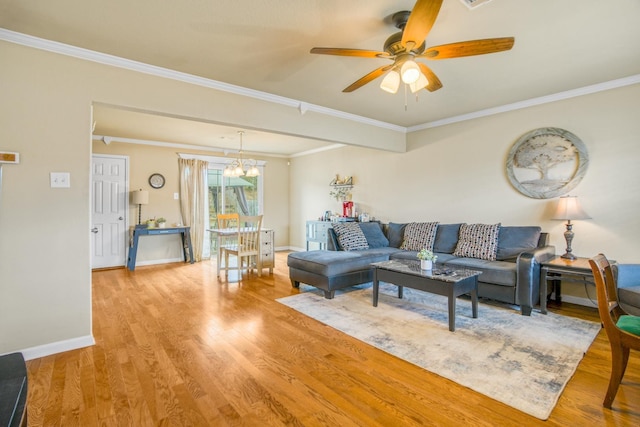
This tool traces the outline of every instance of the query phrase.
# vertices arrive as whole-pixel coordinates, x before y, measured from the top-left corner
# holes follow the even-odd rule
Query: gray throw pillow
[[[332,227],[336,234],[339,243],[343,250],[347,251],[368,249],[369,247],[365,236],[357,222],[350,222],[348,223],[334,223]]]
[[[387,231],[389,243],[389,246],[395,248],[400,248],[404,239],[404,231],[407,224],[401,223],[389,223],[387,227]]]
[[[437,253],[442,253],[451,254],[455,251],[458,240],[460,225],[462,224],[459,223],[455,224],[438,224],[433,251]]]
[[[515,260],[519,254],[526,251],[530,251],[537,248],[541,232],[541,228],[537,226],[501,226],[499,233],[497,255],[497,260]]]
[[[369,247],[370,248],[389,247],[389,240],[385,236],[378,222],[364,222],[362,223],[358,223],[365,237]]]

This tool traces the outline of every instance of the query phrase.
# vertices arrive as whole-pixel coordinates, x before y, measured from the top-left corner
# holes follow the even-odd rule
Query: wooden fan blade
[[[380,58],[391,57],[388,53],[384,52],[367,50],[358,49],[338,48],[329,48],[315,47],[310,50],[310,53],[317,54],[335,55],[342,56],[360,57],[375,58]]]
[[[420,57],[435,60],[478,55],[500,52],[511,49],[515,41],[513,37],[505,37],[503,38],[498,38],[475,40],[461,42],[431,47],[426,50]]]
[[[425,89],[431,92],[433,92],[441,88],[442,88],[442,83],[431,69],[427,66],[421,62],[417,62],[422,72],[428,80],[428,83]]]
[[[408,51],[421,45],[429,33],[439,13],[443,0],[418,0],[410,14],[406,25],[403,31],[401,43]]]
[[[390,69],[393,68],[394,64],[383,66],[376,69],[361,78],[343,90],[343,92],[351,92],[361,87],[375,79],[383,74]]]

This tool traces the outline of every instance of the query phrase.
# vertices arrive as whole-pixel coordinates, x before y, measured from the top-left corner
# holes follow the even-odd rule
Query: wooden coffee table
[[[481,273],[480,271],[435,265],[433,270],[421,270],[419,261],[405,260],[390,260],[371,264],[374,269],[373,282],[373,306],[377,308],[379,291],[379,282],[383,281],[398,286],[398,298],[403,298],[403,286],[448,297],[448,308],[449,330],[455,332],[455,319],[456,297],[466,294],[470,294],[472,302],[472,312],[473,318],[478,318],[478,277]]]

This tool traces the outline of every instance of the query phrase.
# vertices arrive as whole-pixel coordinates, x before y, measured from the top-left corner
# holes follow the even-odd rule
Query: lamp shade
[[[557,207],[554,215],[551,219],[558,220],[582,220],[591,218],[582,208],[576,196],[564,196],[559,198]]]
[[[145,205],[149,203],[149,192],[147,191],[140,190],[138,191],[133,191],[132,194],[132,203],[135,204],[141,205]]]
[[[386,75],[381,84],[380,87],[383,90],[390,93],[395,94],[398,90],[400,82],[400,76],[398,72],[393,70]]]
[[[428,85],[428,81],[425,75],[421,72],[419,75],[418,80],[415,82],[410,84],[410,89],[412,93],[414,93],[424,88]]]
[[[256,166],[252,166],[247,170],[246,175],[248,177],[255,177],[260,175],[260,173],[257,167]]]

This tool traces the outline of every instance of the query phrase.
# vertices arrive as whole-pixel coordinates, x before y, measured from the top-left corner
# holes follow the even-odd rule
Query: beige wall
[[[531,199],[521,194],[510,185],[505,170],[506,159],[511,147],[522,134],[539,127],[558,127],[569,130],[582,139],[588,150],[590,162],[585,178],[570,194],[579,196],[584,208],[594,219],[575,222],[573,249],[578,256],[588,257],[601,252],[621,262],[640,262],[640,167],[640,119],[640,84],[493,116],[412,133],[408,139],[407,153],[393,153],[350,147],[291,160],[291,246],[304,249],[304,223],[306,219],[315,219],[328,209],[341,213],[341,205],[329,197],[329,182],[336,173],[355,176],[353,198],[359,211],[364,211],[385,222],[427,221],[501,223],[505,225],[540,225],[544,231],[549,232],[558,254],[565,253],[564,222],[550,220],[554,203],[549,200]],[[583,288],[568,284],[563,291],[586,299]]]
[[[96,102],[256,129],[276,129],[285,133],[342,142],[352,138],[358,142],[373,141],[381,146],[387,138],[397,150],[405,147],[404,134],[318,114],[300,115],[296,108],[217,91],[199,86],[73,58],[0,41],[0,149],[20,152],[21,164],[3,166],[3,183],[0,198],[0,354],[25,349],[29,358],[93,343],[91,323],[90,218],[91,105]],[[265,225],[275,229],[277,246],[288,240],[288,174],[285,160],[270,159],[264,178],[270,182],[265,190]],[[49,172],[70,172],[71,189],[52,189],[49,185]],[[137,169],[132,164],[132,189],[148,176],[148,165]],[[162,170],[171,168],[170,155],[162,164]]]

